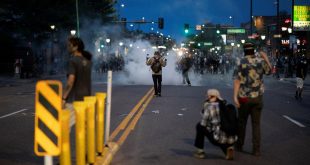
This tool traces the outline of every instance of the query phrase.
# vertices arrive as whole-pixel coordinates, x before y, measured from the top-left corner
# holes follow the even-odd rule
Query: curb
[[[97,156],[95,165],[109,165],[111,162],[113,158],[113,157],[115,154],[119,149],[119,145],[117,143],[113,142],[109,142],[107,146],[105,147],[104,148],[104,152],[103,150],[102,156]]]

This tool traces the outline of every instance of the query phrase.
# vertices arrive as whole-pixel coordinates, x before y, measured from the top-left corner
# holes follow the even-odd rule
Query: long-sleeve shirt
[[[207,130],[212,133],[215,140],[222,144],[232,144],[237,140],[237,136],[229,136],[224,132],[220,129],[220,109],[219,102],[212,102],[206,101],[204,104],[204,108],[202,114],[202,116],[201,125],[206,127]]]
[[[152,57],[150,58],[146,61],[146,65],[151,66],[154,64],[156,59],[154,58],[156,57]],[[159,61],[161,65],[161,67],[165,67],[166,65],[166,60],[165,62],[164,58],[159,58]],[[161,75],[162,74],[162,70],[161,70],[157,73],[156,73],[152,71],[152,74],[155,75]]]

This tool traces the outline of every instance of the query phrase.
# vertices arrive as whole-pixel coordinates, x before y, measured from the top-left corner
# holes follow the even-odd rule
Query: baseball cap
[[[216,89],[210,89],[207,91],[207,95],[210,96],[214,96],[218,98],[219,100],[223,100],[221,96],[220,95],[219,91]]]

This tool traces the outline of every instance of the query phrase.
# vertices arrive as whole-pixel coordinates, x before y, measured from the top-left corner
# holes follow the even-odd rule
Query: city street
[[[295,78],[285,79],[280,81],[270,76],[265,79],[265,93],[264,97],[265,105],[262,118],[262,157],[255,157],[250,154],[251,148],[251,126],[249,121],[245,148],[243,153],[236,152],[234,161],[226,161],[222,152],[206,140],[205,147],[207,159],[197,159],[192,156],[194,150],[195,126],[200,119],[200,113],[207,88],[217,88],[228,102],[232,102],[232,84],[231,75],[225,77],[207,74],[202,76],[201,86],[165,85],[165,79],[163,79],[162,97],[154,97],[146,107],[136,126],[130,133],[114,156],[111,164],[141,165],[148,164],[218,164],[268,164],[272,165],[276,164],[287,165],[295,164],[302,165],[309,164],[310,130],[310,84],[308,79],[305,83],[305,89],[302,102],[294,99],[295,85]],[[35,80],[7,80],[1,79],[0,88],[0,129],[1,133],[0,140],[0,164],[16,165],[21,164],[26,165],[43,164],[43,158],[34,155],[34,108]],[[152,86],[148,85],[121,85],[114,82],[112,93],[111,132],[115,129]],[[106,75],[93,79],[93,92],[106,92]],[[71,134],[71,142],[73,142],[74,130]],[[56,79],[64,80],[63,76],[56,77]],[[76,153],[71,152],[73,160]],[[117,72],[113,78],[117,79]],[[55,158],[54,163],[59,159]]]

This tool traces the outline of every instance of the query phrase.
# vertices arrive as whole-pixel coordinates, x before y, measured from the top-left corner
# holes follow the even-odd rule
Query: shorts
[[[305,81],[301,78],[297,77],[296,80],[296,87],[299,88],[303,88],[304,82]]]
[[[75,113],[74,108],[72,103],[66,103],[65,106],[65,110],[69,110],[70,112],[70,130],[71,128],[75,123]]]

